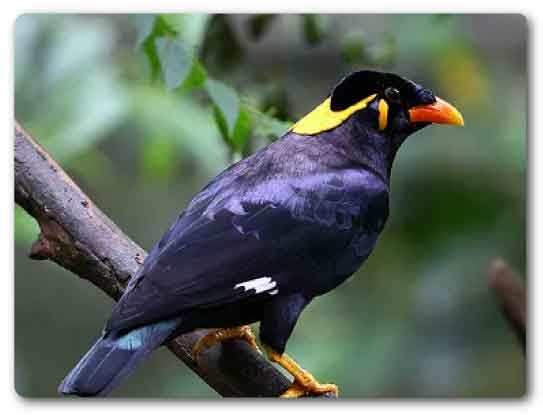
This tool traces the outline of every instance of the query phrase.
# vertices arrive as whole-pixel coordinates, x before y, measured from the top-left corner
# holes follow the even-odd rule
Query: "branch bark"
[[[19,124],[15,121],[15,201],[37,220],[41,231],[29,254],[30,258],[38,260],[51,260],[82,278],[88,280],[115,300],[119,299],[128,281],[137,271],[143,262],[146,252],[128,237],[104,214],[47,153]],[[279,395],[290,385],[290,381],[262,356],[242,341],[234,340],[208,349],[201,354],[198,363],[192,359],[193,345],[210,330],[198,330],[178,337],[167,344],[168,348],[220,395],[231,397],[274,397]]]
[[[515,333],[523,349],[524,354],[526,354],[526,291],[522,278],[516,273],[501,259],[496,259],[490,264],[488,272],[489,285],[494,292],[503,313],[510,326]]]

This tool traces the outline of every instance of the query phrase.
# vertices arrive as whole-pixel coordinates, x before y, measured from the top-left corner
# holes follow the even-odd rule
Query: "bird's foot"
[[[289,399],[298,398],[306,396],[317,396],[330,394],[334,397],[338,398],[338,386],[334,384],[322,384],[313,379],[313,382],[302,385],[295,381],[287,390],[282,393],[279,397]]]
[[[249,325],[244,326],[229,328],[223,328],[212,331],[201,338],[195,345],[192,350],[193,358],[197,361],[200,354],[206,349],[228,340],[237,339],[244,340],[246,342],[260,353],[261,352],[256,341],[256,338]]]
[[[291,374],[294,376],[294,383],[284,392],[279,396],[282,398],[297,398],[305,396],[317,396],[327,394],[331,394],[336,397],[338,396],[338,387],[334,384],[322,384],[317,381],[313,375],[298,365],[294,360],[284,353],[282,354],[278,353],[271,349],[266,350],[271,361],[279,364]]]

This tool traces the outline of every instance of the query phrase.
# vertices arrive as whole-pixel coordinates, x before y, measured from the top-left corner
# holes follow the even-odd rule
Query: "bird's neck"
[[[348,122],[336,130],[334,136],[335,146],[343,152],[345,156],[354,163],[372,172],[383,180],[388,186],[390,182],[390,178],[392,166],[397,150],[403,139],[398,139],[392,140],[370,127],[365,126],[363,123]]]

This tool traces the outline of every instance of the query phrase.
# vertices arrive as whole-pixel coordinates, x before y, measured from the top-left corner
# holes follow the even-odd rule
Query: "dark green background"
[[[296,120],[321,101],[336,81],[354,68],[370,67],[393,71],[426,85],[462,110],[466,123],[464,129],[432,125],[409,139],[400,151],[393,170],[390,220],[373,254],[355,276],[332,293],[314,301],[304,313],[288,345],[288,351],[321,380],[338,382],[343,397],[518,397],[525,393],[525,363],[518,344],[502,317],[487,286],[486,269],[491,258],[500,256],[525,275],[525,198],[527,90],[526,59],[527,21],[519,15],[384,15],[280,16],[259,22],[250,16],[172,16],[187,32],[208,74],[232,87],[256,111],[265,111],[283,121]],[[100,207],[132,238],[148,250],[193,195],[234,158],[216,126],[208,99],[200,91],[170,90],[159,80],[151,81],[147,56],[135,45],[143,23],[133,16],[23,15],[17,20],[15,30],[15,117],[43,144]],[[111,301],[89,284],[52,263],[27,260],[26,254],[37,233],[35,224],[17,207],[15,213],[15,384],[18,394],[30,397],[55,397],[57,384],[93,342],[111,310]],[[218,396],[166,350],[159,350],[112,395],[127,397],[214,397]],[[251,140],[245,150],[249,153],[265,143],[266,124],[255,115]]]

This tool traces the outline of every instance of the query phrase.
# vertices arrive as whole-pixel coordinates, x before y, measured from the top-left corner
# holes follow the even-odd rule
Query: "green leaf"
[[[223,114],[217,106],[213,104],[213,114],[217,127],[218,128],[221,135],[226,144],[230,145],[229,135],[228,130],[227,124]]]
[[[152,80],[156,80],[159,78],[161,71],[161,67],[160,60],[158,56],[155,42],[158,38],[168,36],[173,37],[177,34],[173,29],[161,16],[140,15],[139,21],[142,26],[139,30],[138,35],[138,41],[142,41],[141,45],[148,61],[150,76]]]
[[[143,49],[145,54],[147,58],[148,69],[151,80],[158,80],[161,70],[160,61],[157,55],[155,44],[152,38],[148,38],[143,44]]]
[[[244,106],[242,106],[230,141],[235,152],[239,153],[243,153],[246,146],[251,133],[252,123],[251,116],[248,109]]]
[[[179,40],[169,37],[160,37],[155,40],[155,44],[163,75],[167,88],[174,89],[180,86],[185,80],[190,73],[192,66],[193,58],[185,49]]]
[[[157,88],[147,83],[137,83],[130,91],[129,101],[132,106],[132,120],[137,123],[136,128],[143,131],[142,135],[151,146],[155,137],[167,137],[173,140],[178,147],[176,151],[177,157],[184,155],[195,160],[199,170],[205,172],[205,175],[213,175],[225,166],[228,159],[228,147],[217,142],[217,128],[211,111],[200,102],[187,94],[170,93],[163,88]]]
[[[136,48],[142,45],[152,33],[155,25],[156,16],[148,14],[140,14],[135,16],[137,34],[136,41]]]
[[[216,110],[219,114],[215,118],[219,120],[218,125],[224,137],[229,141],[231,136],[233,135],[240,112],[240,100],[235,90],[221,82],[213,79],[208,79],[206,83],[205,87],[213,103]]]
[[[175,36],[177,35],[177,31],[175,27],[163,16],[165,15],[157,15],[156,18],[154,31],[157,36],[166,36],[168,35]]]
[[[191,53],[198,54],[206,33],[207,26],[211,16],[209,14],[197,13],[190,14],[186,13],[184,14],[165,14],[161,15],[161,19],[176,33],[176,37],[180,40]]]
[[[207,79],[207,72],[199,60],[193,58],[192,66],[190,72],[183,83],[182,88],[183,90],[187,91],[189,90],[203,87]]]

